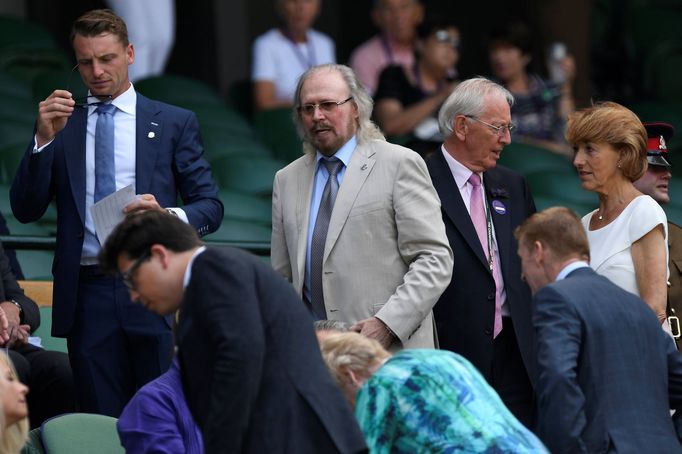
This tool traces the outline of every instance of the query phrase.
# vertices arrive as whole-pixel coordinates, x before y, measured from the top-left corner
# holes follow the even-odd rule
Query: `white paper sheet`
[[[108,237],[114,229],[125,217],[122,209],[137,198],[136,197],[133,185],[131,184],[102,199],[98,202],[92,205],[91,210],[96,233],[101,245],[104,245]]]

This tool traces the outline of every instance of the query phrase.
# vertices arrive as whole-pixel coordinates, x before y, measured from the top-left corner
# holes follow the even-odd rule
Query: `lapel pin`
[[[504,204],[501,201],[497,200],[493,200],[492,204],[493,208],[498,214],[503,215],[506,213],[506,208]]]
[[[155,137],[155,133],[152,131],[151,130],[148,134],[148,138],[153,139]]]
[[[361,168],[361,170],[366,170],[367,168],[367,164],[363,164]]]

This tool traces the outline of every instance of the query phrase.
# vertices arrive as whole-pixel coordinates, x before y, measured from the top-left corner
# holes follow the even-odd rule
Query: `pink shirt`
[[[411,67],[414,63],[414,55],[413,48],[400,46],[383,39],[381,35],[377,35],[359,46],[353,52],[350,59],[350,65],[370,95],[374,94],[378,85],[380,73],[384,68],[390,64],[397,64]],[[384,43],[388,43],[389,50],[388,51]]]

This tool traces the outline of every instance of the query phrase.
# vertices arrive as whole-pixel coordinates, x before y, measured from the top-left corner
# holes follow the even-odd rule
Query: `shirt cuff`
[[[166,210],[173,211],[178,217],[180,219],[184,222],[188,224],[189,224],[189,221],[187,216],[185,212],[182,208],[174,207],[168,207],[170,208],[166,208]]]
[[[44,145],[40,147],[37,147],[37,136],[34,135],[34,144],[32,153],[35,154],[39,153],[42,151],[53,142],[54,139],[51,140]]]

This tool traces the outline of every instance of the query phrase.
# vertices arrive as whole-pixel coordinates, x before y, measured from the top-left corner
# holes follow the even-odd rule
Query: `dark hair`
[[[579,217],[571,210],[565,207],[551,207],[534,214],[529,217],[519,226],[514,230],[514,235],[518,242],[520,247],[527,248],[537,241],[550,249],[557,260],[565,260],[574,256],[589,258],[589,244],[585,230]]]
[[[428,39],[431,35],[438,31],[442,30],[446,30],[449,28],[458,28],[454,23],[443,18],[427,18],[417,27],[416,34],[419,39],[424,40]]]
[[[70,38],[72,43],[76,35],[88,37],[98,36],[103,33],[109,33],[116,36],[125,48],[129,43],[127,27],[124,21],[110,9],[97,9],[85,13],[77,19],[72,26]]]
[[[108,238],[99,255],[100,266],[105,272],[118,273],[118,257],[125,252],[130,260],[138,258],[145,253],[155,244],[159,244],[174,252],[183,252],[202,245],[195,228],[165,211],[151,210],[138,213],[133,213],[127,216],[114,230]]]
[[[533,49],[533,42],[529,28],[523,22],[508,22],[499,25],[493,28],[489,36],[488,47],[491,48],[501,45],[511,46],[520,49],[522,54],[527,55],[531,54]]]

